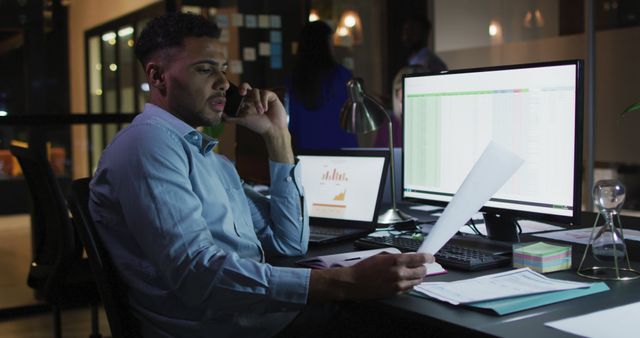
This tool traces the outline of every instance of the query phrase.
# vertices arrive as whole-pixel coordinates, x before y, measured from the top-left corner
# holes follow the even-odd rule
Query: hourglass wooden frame
[[[593,279],[606,280],[630,280],[640,278],[640,272],[632,268],[630,262],[628,254],[628,248],[623,251],[627,267],[620,267],[619,261],[622,261],[617,258],[616,246],[613,246],[614,253],[613,266],[599,266],[595,265],[591,267],[583,267],[587,254],[592,246],[598,229],[598,222],[600,218],[600,213],[598,213],[592,229],[588,244],[586,246],[581,261],[577,270],[577,274],[581,276]],[[622,241],[625,241],[619,214],[617,212],[614,218],[611,222],[605,222],[604,226],[609,226],[613,227],[610,232],[612,237],[613,242],[616,230],[616,218],[618,223],[617,228],[619,231]],[[615,276],[609,272],[615,271]]]

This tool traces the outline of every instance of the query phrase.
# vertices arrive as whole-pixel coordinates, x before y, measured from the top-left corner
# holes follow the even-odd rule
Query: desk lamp
[[[349,93],[349,97],[343,106],[340,113],[340,124],[343,129],[349,133],[362,134],[371,132],[380,128],[384,123],[388,123],[389,137],[390,169],[390,178],[392,202],[392,207],[378,217],[378,223],[386,225],[399,224],[414,224],[415,218],[403,212],[397,208],[396,200],[394,160],[393,145],[393,132],[392,119],[383,107],[372,98],[365,93],[364,89],[363,80],[359,78],[354,78],[347,82],[347,86]]]

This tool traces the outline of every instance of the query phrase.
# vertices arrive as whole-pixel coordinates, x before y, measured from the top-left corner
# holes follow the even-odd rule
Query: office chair
[[[17,158],[28,186],[32,203],[31,208],[33,257],[27,281],[28,285],[35,290],[37,298],[42,298],[52,306],[54,323],[54,337],[61,337],[61,308],[90,304],[92,329],[90,337],[95,338],[100,337],[98,321],[98,307],[99,297],[96,285],[87,260],[82,257],[82,247],[75,233],[64,196],[55,178],[51,167],[44,155],[37,154],[26,146],[11,144],[10,152]]]
[[[69,197],[70,209],[74,217],[77,231],[84,245],[91,267],[94,272],[98,288],[111,330],[112,337],[117,338],[141,337],[139,326],[130,309],[126,292],[126,287],[119,277],[116,269],[98,234],[90,214],[88,206],[89,200],[89,187],[90,177],[72,181],[71,191]]]

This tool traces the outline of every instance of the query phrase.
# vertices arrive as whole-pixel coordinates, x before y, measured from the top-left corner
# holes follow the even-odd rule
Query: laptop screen
[[[341,220],[347,220],[371,222],[376,218],[377,206],[385,167],[386,157],[382,156],[348,155],[298,155],[301,166],[302,184],[304,188],[306,204],[310,217]]]

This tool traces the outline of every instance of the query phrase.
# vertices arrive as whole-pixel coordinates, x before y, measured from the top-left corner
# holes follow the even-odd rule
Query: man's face
[[[223,109],[225,104],[225,92],[228,88],[229,84],[225,76],[227,64],[221,47],[215,39],[207,37],[189,37],[184,40],[183,47],[177,47],[168,52],[165,65],[166,100],[169,111],[193,127],[213,125],[220,123]]]

